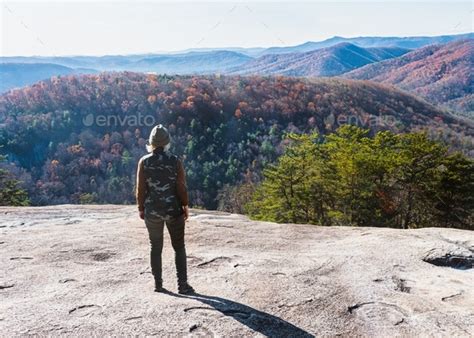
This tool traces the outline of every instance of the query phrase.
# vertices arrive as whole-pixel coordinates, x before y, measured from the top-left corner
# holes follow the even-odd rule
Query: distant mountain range
[[[314,50],[333,46],[340,43],[346,42],[358,45],[358,46],[367,48],[376,47],[397,47],[401,48],[414,49],[433,44],[440,44],[462,39],[474,38],[474,33],[466,33],[468,34],[449,35],[426,37],[421,36],[417,37],[364,37],[346,38],[337,36],[320,42],[307,42],[299,45],[287,47],[272,47],[265,50],[262,54],[277,54],[297,52],[305,52]]]
[[[336,76],[371,63],[400,56],[411,50],[395,47],[364,48],[345,42],[333,46],[308,52],[300,53],[268,54],[253,60],[245,64],[239,69],[234,70],[232,73],[272,75],[276,74],[290,76]]]
[[[103,56],[99,57],[93,56],[50,57],[4,57],[0,58],[0,64],[15,63],[41,64],[46,63],[55,64],[67,67],[76,68],[86,68],[93,69],[97,71],[121,71],[126,70],[130,71],[151,72],[176,74],[193,73],[213,73],[217,71],[224,71],[231,67],[236,67],[253,59],[251,57],[237,52],[223,50],[221,51],[195,52],[191,52],[180,54],[162,54],[158,55],[154,54],[121,56]]]
[[[343,75],[349,79],[369,80],[394,85],[402,89],[407,90],[426,99],[431,102],[444,105],[457,111],[474,112],[474,77],[473,73],[474,65],[474,39],[468,39],[441,45],[434,45],[415,50],[400,57],[368,65]]]
[[[223,74],[305,76],[345,76],[355,79],[365,79],[393,85],[421,96],[433,103],[440,104],[458,111],[472,113],[474,109],[472,70],[474,55],[472,45],[474,33],[428,37],[363,37],[351,38],[335,37],[319,42],[307,42],[298,46],[264,48],[192,49],[175,53],[130,55],[43,57],[0,57],[0,93],[15,88],[22,87],[53,76],[106,71],[128,71],[163,74]]]
[[[378,47],[396,47],[410,49],[416,49],[431,44],[442,44],[461,39],[474,38],[474,33],[468,33],[464,34],[435,36],[394,37],[362,37],[346,38],[337,36],[321,41],[309,41],[299,45],[284,47],[277,47],[263,48],[259,47],[253,48],[231,47],[221,48],[194,48],[172,53],[173,54],[181,54],[191,52],[207,52],[223,50],[238,52],[253,57],[258,57],[270,54],[278,54],[300,52],[306,52],[329,47],[346,42],[367,48]]]
[[[51,78],[53,76],[76,74],[95,73],[95,70],[80,68],[75,69],[57,64],[45,63],[36,63],[32,64],[20,63],[6,63],[4,64],[0,64],[0,92],[4,92],[12,88],[27,86],[38,81]]]
[[[203,73],[225,72],[229,69],[246,63],[253,58],[243,54],[231,51],[211,51],[209,52],[190,52],[186,54],[152,56],[153,57],[144,58],[129,65],[126,70],[162,73],[186,74]]]

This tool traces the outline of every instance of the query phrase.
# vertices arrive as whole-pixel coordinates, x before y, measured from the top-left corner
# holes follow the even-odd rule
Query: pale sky
[[[242,2],[220,1],[214,2],[116,1],[5,1],[1,0],[1,31],[0,52],[1,56],[62,55],[99,55],[149,53],[208,47],[261,47],[294,45],[310,41],[319,41],[336,35],[345,37],[366,36],[405,36],[459,34],[473,32],[473,2],[437,1],[350,1],[340,2],[318,1],[304,2],[248,1]]]

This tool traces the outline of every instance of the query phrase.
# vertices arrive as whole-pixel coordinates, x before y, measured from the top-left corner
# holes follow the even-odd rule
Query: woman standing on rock
[[[187,283],[187,268],[185,244],[184,238],[185,232],[185,222],[189,216],[188,205],[188,199],[184,169],[182,163],[177,156],[169,152],[170,137],[167,129],[160,124],[152,129],[147,147],[149,154],[144,156],[138,162],[136,196],[140,218],[144,220],[148,230],[151,247],[151,267],[155,282],[155,291],[160,292],[164,291],[162,284],[162,263],[161,256],[163,245],[163,230],[165,222],[170,235],[173,248],[175,252],[175,259],[178,283],[178,292],[182,294],[193,293],[193,288]]]

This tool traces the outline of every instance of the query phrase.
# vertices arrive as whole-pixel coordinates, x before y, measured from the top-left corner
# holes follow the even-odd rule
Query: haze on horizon
[[[31,2],[9,1],[1,3],[1,56],[25,56],[38,55],[47,56],[137,54],[177,51],[196,48],[253,47],[290,46],[310,41],[319,41],[335,36],[351,37],[362,36],[422,36],[445,35],[468,33],[473,31],[473,7],[471,2],[433,1],[410,2],[406,1],[371,1],[324,2],[320,1],[295,3],[266,1],[233,3],[228,1],[191,3],[185,2],[97,2],[88,1],[44,2],[39,1]]]

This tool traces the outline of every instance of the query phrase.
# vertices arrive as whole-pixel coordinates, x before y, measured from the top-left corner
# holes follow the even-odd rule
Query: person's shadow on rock
[[[278,317],[243,304],[220,297],[205,295],[197,293],[193,293],[188,295],[184,295],[176,294],[169,291],[165,293],[181,298],[196,299],[209,307],[197,306],[188,307],[183,310],[187,312],[195,310],[214,310],[220,312],[226,316],[229,316],[253,330],[269,337],[313,337],[315,336],[302,329]]]

